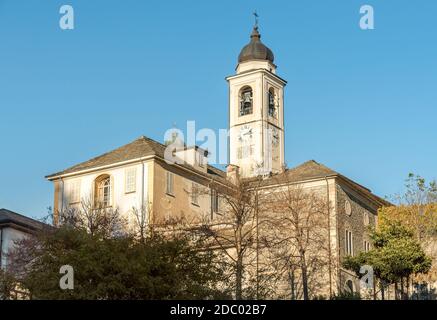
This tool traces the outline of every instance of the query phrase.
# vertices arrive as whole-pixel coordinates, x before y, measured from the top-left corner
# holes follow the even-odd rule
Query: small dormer
[[[207,172],[208,160],[207,162],[208,151],[196,146],[185,147],[185,148],[181,150],[176,150],[174,154],[177,158],[181,159],[184,163],[190,165],[196,169],[200,171]]]

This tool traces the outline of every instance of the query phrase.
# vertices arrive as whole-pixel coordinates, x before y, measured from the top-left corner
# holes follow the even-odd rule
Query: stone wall
[[[336,191],[337,189],[337,212],[339,251],[340,265],[343,258],[347,255],[346,250],[346,230],[351,231],[353,236],[353,254],[354,256],[365,250],[364,245],[365,241],[370,243],[369,233],[369,229],[375,226],[377,221],[377,208],[369,201],[345,184],[337,184]],[[351,272],[340,267],[339,278],[339,282],[340,290],[348,291],[347,281],[352,281],[354,291],[360,291],[359,279]]]

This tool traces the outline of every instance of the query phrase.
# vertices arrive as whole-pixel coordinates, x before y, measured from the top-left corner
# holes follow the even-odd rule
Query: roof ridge
[[[318,162],[314,160],[309,160],[312,161],[317,165],[321,167],[329,170],[338,174],[339,174],[338,172],[334,170],[322,163]]]
[[[313,159],[306,161],[294,167],[288,169],[289,171],[296,170],[305,166],[310,165],[315,165],[323,169],[330,171],[334,174],[341,174],[336,171],[325,165]]]
[[[28,218],[30,218],[26,216],[18,213],[14,211],[4,208],[2,208],[1,207],[0,212],[2,211],[6,211],[6,212],[14,214]]]
[[[108,151],[104,153],[81,162],[56,173],[47,175],[46,178],[47,178],[61,174],[65,173],[67,171],[75,170],[86,163],[91,163],[89,162],[97,161],[113,153],[115,153],[134,144],[138,142],[143,142],[152,149],[151,151],[156,154],[157,150],[153,147],[158,143],[160,148],[161,147],[160,143],[154,140],[143,135],[128,143]]]
[[[316,161],[312,159],[313,160],[309,160],[302,164],[303,165],[307,164],[308,163],[314,163],[322,168],[326,169],[333,172],[334,173],[343,178],[356,185],[357,187],[362,188],[369,192],[373,194],[370,188],[368,188],[350,178],[346,176],[341,173],[330,168],[323,164]]]
[[[153,142],[151,143],[156,144],[160,146],[160,147],[164,147],[165,149],[166,145],[158,141],[144,135],[143,135],[139,138],[143,138],[142,139],[147,141],[148,142]]]
[[[7,213],[5,214],[10,214],[15,215],[28,220],[32,220],[31,221],[43,224],[45,224],[44,222],[40,221],[35,218],[32,218],[30,217],[16,212],[5,208],[1,208],[0,210],[0,214],[3,211]]]
[[[123,148],[136,142],[141,140],[141,136],[140,138],[133,140],[130,142],[114,149],[108,151],[98,156],[96,156],[92,158],[85,161],[85,162],[92,161],[105,156],[109,154],[117,151]],[[74,168],[74,167],[79,165],[83,163],[84,162],[82,162],[70,168]]]

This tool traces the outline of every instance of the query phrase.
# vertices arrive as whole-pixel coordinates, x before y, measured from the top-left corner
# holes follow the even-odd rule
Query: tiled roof
[[[47,227],[49,226],[46,224],[31,218],[22,215],[11,211],[6,209],[0,209],[0,225],[7,224],[13,224],[17,225],[33,230],[40,230]]]
[[[293,168],[287,170],[281,175],[277,178],[292,181],[302,181],[320,178],[323,178],[327,176],[338,175],[338,173],[322,164],[319,163],[313,160],[311,160]]]
[[[292,168],[286,169],[284,172],[266,177],[261,180],[261,185],[264,186],[279,184],[284,183],[296,183],[305,181],[310,180],[323,178],[338,175],[337,172],[313,160],[311,160]],[[247,180],[252,181],[256,184],[259,178],[250,178]]]
[[[163,159],[166,146],[154,140],[144,136],[142,136],[130,143],[108,152],[104,154],[66,169],[60,172],[45,176],[49,179],[58,176],[96,168],[108,165],[116,164],[122,162],[155,155]],[[208,174],[224,178],[226,173],[219,169],[208,165]],[[193,170],[195,169],[187,164],[181,166],[188,167]],[[197,170],[200,174],[204,173]]]
[[[324,165],[313,160],[310,160],[300,165],[290,169],[285,170],[284,172],[270,177],[261,182],[261,186],[266,186],[283,183],[296,183],[311,180],[323,179],[327,177],[336,177],[345,181],[351,185],[356,189],[378,203],[384,205],[392,205],[387,201],[377,196],[371,192],[371,190],[361,185],[341,174],[329,168]]]
[[[62,175],[74,173],[86,170],[119,163],[144,157],[153,155],[163,159],[166,146],[145,136],[141,137],[128,144],[99,156],[71,167],[60,172],[45,177],[49,179]],[[279,183],[289,183],[326,178],[324,177],[336,176],[348,182],[354,187],[367,195],[377,202],[388,204],[385,200],[374,195],[370,190],[335,171],[313,160],[310,160],[298,166],[286,170],[280,174],[274,175],[262,181],[261,184],[265,186],[272,185]],[[221,182],[227,184],[226,173],[219,169],[212,166],[208,165],[207,173],[197,170],[193,167],[187,164],[183,164],[182,166],[193,170],[207,178],[211,178],[216,179]]]
[[[45,178],[50,178],[55,176],[67,174],[108,165],[114,164],[119,162],[131,160],[151,155],[156,155],[163,156],[165,148],[165,146],[147,137],[141,136],[141,137],[128,144],[84,162],[77,164],[60,172],[49,175]]]

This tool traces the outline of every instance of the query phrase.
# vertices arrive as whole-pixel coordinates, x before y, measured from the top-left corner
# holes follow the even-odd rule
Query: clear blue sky
[[[0,206],[34,217],[44,216],[53,199],[52,185],[43,178],[47,175],[127,143],[143,134],[162,141],[164,132],[174,124],[183,129],[187,120],[196,120],[198,128],[207,127],[215,129],[227,128],[227,84],[223,78],[233,73],[239,51],[248,41],[253,22],[252,12],[256,8],[260,16],[260,29],[263,41],[274,51],[279,75],[288,80],[286,95],[286,160],[291,167],[312,158],[367,186],[382,197],[402,190],[403,180],[411,171],[430,179],[437,178],[437,57],[436,24],[437,2],[429,0],[297,0],[293,1],[217,0],[132,1],[74,0],[65,1],[17,0],[0,0]],[[59,27],[59,7],[68,3],[75,8],[75,31],[62,31]],[[370,3],[375,9],[375,31],[362,31],[359,27],[359,7]]]

